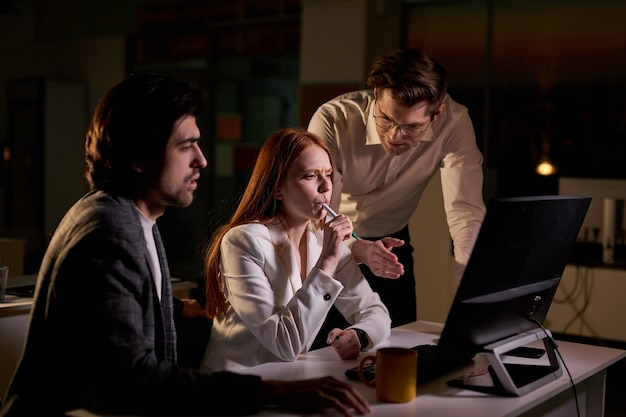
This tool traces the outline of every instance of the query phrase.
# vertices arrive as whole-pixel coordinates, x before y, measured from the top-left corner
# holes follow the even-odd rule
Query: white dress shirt
[[[213,371],[223,370],[240,371],[260,363],[296,360],[300,354],[308,351],[333,303],[350,323],[366,332],[374,345],[388,338],[391,332],[391,323],[388,310],[364,278],[346,245],[334,277],[314,267],[322,251],[323,231],[309,224],[306,234],[308,245],[306,277],[303,283],[295,254],[282,225],[278,223],[267,225],[253,223],[232,228],[224,237],[221,244],[221,273],[229,306],[226,315],[215,318],[210,339],[202,365]]]
[[[156,222],[149,219],[138,209],[137,210],[141,223],[143,232],[147,247],[148,252],[149,264],[152,274],[158,298],[161,301],[162,283],[162,274],[153,233],[153,228]]]
[[[320,106],[309,123],[308,130],[318,135],[329,144],[334,154],[336,173],[331,204],[350,217],[357,234],[362,237],[385,237],[404,228],[418,205],[421,196],[429,181],[438,168],[441,172],[441,179],[445,211],[450,232],[455,248],[455,257],[458,264],[466,265],[485,214],[485,206],[482,193],[483,172],[482,168],[483,158],[477,146],[473,126],[466,107],[454,101],[448,95],[444,100],[445,108],[435,121],[429,125],[417,146],[398,156],[387,154],[381,144],[373,116],[375,100],[372,90],[362,90],[344,94]]]

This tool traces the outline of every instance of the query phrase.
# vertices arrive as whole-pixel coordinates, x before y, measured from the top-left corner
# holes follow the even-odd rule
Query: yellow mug
[[[379,401],[388,402],[408,402],[415,398],[417,390],[417,353],[414,349],[394,347],[379,348],[375,355],[369,355],[364,357],[359,364],[359,376],[362,382],[368,386],[376,389],[376,396]],[[368,380],[363,372],[365,365],[373,361],[376,370],[374,379]]]

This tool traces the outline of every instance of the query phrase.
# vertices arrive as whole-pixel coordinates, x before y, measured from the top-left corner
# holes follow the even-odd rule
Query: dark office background
[[[46,220],[42,200],[54,200],[45,191],[57,170],[43,167],[54,146],[45,143],[46,93],[51,90],[50,80],[68,81],[65,74],[37,73],[38,61],[68,60],[56,45],[67,41],[122,36],[125,73],[107,75],[103,61],[103,82],[98,91],[88,91],[84,112],[76,111],[81,132],[86,126],[97,95],[108,88],[110,79],[116,79],[133,70],[152,70],[173,73],[197,83],[209,91],[208,111],[201,121],[204,150],[212,164],[204,173],[192,208],[182,210],[170,209],[160,221],[174,274],[190,279],[200,279],[202,246],[218,225],[229,215],[248,177],[257,149],[270,132],[282,126],[306,125],[313,102],[301,103],[299,73],[301,6],[300,0],[224,0],[198,1],[134,0],[88,1],[0,0],[0,47],[7,51],[2,59],[12,70],[0,69],[5,94],[0,107],[0,144],[4,150],[0,194],[0,229],[4,235],[20,231],[39,243],[24,273],[37,272],[37,256],[45,244],[52,220]],[[488,175],[496,178],[494,193],[500,196],[555,193],[559,176],[626,179],[626,81],[626,3],[617,0],[581,1],[550,0],[546,1],[510,0],[406,1],[402,3],[401,45],[415,46],[431,52],[451,73],[450,95],[470,109]],[[21,58],[20,46],[49,44],[47,56]],[[554,162],[558,174],[546,177],[535,174],[535,167],[543,157]],[[82,134],[76,140],[74,176],[80,175]],[[78,68],[86,64],[74,56],[63,65]]]

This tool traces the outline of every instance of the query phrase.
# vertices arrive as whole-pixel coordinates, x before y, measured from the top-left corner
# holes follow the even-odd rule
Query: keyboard
[[[417,379],[418,384],[431,380],[451,369],[451,363],[442,363],[436,353],[436,345],[430,344],[424,344],[422,345],[418,345],[411,348],[418,352]],[[364,367],[364,376],[369,380],[374,379],[375,373],[375,364],[372,362],[368,362]],[[359,372],[359,366],[348,369],[345,372],[346,377],[353,380],[360,381]]]

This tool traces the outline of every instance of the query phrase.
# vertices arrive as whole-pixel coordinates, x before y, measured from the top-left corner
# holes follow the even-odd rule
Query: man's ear
[[[431,122],[434,122],[438,116],[442,113],[445,108],[445,103],[442,103],[433,113],[431,117]]]

